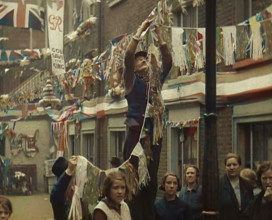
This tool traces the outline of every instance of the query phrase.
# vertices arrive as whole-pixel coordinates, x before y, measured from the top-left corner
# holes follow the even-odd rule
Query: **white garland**
[[[233,65],[235,62],[234,53],[236,49],[236,26],[225,26],[227,27],[222,27],[223,35],[224,54],[225,64],[228,65]]]
[[[82,210],[80,198],[81,199],[83,195],[84,186],[87,180],[87,166],[88,162],[86,158],[82,156],[78,156],[76,170],[75,169],[75,174],[76,184],[74,193],[72,199],[72,201],[69,214],[69,219],[76,220],[74,219],[80,220],[78,219],[82,219]]]
[[[138,142],[134,148],[131,154],[137,157],[138,157],[139,161],[138,167],[139,185],[138,184],[139,188],[140,188],[147,185],[149,180],[150,180],[150,176],[147,167],[147,160],[145,154],[143,150],[143,148],[140,142]]]
[[[175,66],[179,67],[181,71],[189,68],[188,67],[185,51],[182,42],[182,38],[184,30],[181,28],[172,27],[172,42],[173,58],[173,62]]]
[[[250,56],[254,59],[256,60],[260,58],[263,58],[262,38],[261,33],[261,23],[256,21],[256,17],[255,16],[249,19],[252,34],[249,41],[250,43]]]

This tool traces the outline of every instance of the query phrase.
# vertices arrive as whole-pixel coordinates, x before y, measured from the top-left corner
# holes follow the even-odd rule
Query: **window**
[[[243,123],[238,124],[238,138],[237,136],[238,144],[238,152],[241,156],[243,160],[244,166],[255,169],[258,162],[266,160],[272,160],[272,121],[268,121],[266,122]]]
[[[96,14],[96,9],[95,4],[91,3],[93,4],[90,4],[89,12],[90,16],[95,16]]]
[[[240,1],[236,1],[236,11],[237,23],[243,22],[244,21],[250,17],[251,17],[252,13],[252,1],[250,0],[238,0]]]
[[[171,154],[173,159],[172,162],[173,163],[173,161],[177,161],[177,163],[171,164],[178,167],[173,167],[173,171],[177,173],[182,181],[183,184],[184,180],[184,176],[183,172],[186,165],[191,164],[198,166],[198,146],[197,137],[198,133],[197,131],[197,127],[185,127],[182,129],[172,128],[172,140],[171,147],[177,149],[172,149],[172,154]]]
[[[94,163],[95,162],[94,159],[94,135],[93,133],[89,133],[87,134],[83,134],[83,143],[82,148],[83,156],[87,158],[90,162]]]
[[[111,131],[110,134],[110,157],[116,156],[117,157],[121,159],[123,158],[123,148],[125,140],[125,131]]]
[[[73,155],[76,155],[75,142],[75,136],[73,135],[69,135],[69,148],[70,146],[69,151],[69,155],[70,153],[69,158]]]
[[[267,1],[251,0],[239,0],[234,2],[236,2],[236,11],[237,23],[240,23],[250,18],[252,16],[257,14],[255,13],[258,13],[262,11],[271,4],[271,1]]]
[[[198,7],[194,7],[190,4],[189,6],[189,4],[184,8],[186,8],[187,14],[184,14],[180,9],[175,12],[174,15],[174,26],[181,27],[198,27]]]

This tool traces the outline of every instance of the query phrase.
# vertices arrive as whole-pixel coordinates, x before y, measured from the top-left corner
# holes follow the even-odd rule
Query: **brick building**
[[[266,160],[272,160],[272,103],[271,96],[272,81],[271,70],[271,56],[256,61],[250,58],[243,59],[231,65],[218,64],[217,85],[218,98],[217,119],[217,144],[220,176],[224,173],[223,158],[227,152],[236,152],[241,155],[244,165],[254,168],[257,161]],[[159,179],[167,171],[173,171],[182,177],[184,165],[190,163],[197,164],[202,171],[204,143],[204,122],[203,115],[205,111],[205,73],[201,70],[187,74],[183,74],[176,65],[172,70],[163,88],[163,95],[166,107],[166,117],[167,125],[164,131],[164,135],[159,172]],[[92,15],[98,18],[96,25],[90,30],[90,34],[64,44],[64,53],[66,62],[73,58],[80,59],[101,54],[108,47],[111,40],[121,35],[133,33],[141,23],[157,5],[158,1],[152,0],[112,0],[89,3],[77,0],[78,1],[66,1],[65,12],[64,35],[68,34],[74,30],[73,8],[81,17],[82,22]],[[75,117],[67,123],[67,134],[69,145],[66,157],[72,154],[81,154],[103,170],[110,167],[109,159],[113,156],[122,157],[122,148],[125,138],[125,126],[126,104],[124,100],[108,100],[104,97],[106,84],[103,80],[95,80],[94,98],[87,100],[82,103],[85,108],[98,109],[103,105],[105,109],[95,112],[92,117],[80,117],[80,113],[74,113]],[[229,26],[239,24],[272,4],[272,0],[253,0],[249,1],[239,0],[217,0],[217,26]],[[30,48],[44,48],[48,45],[46,32],[29,30],[0,26],[0,32],[2,36],[7,36],[11,40],[0,44],[1,48],[10,50]],[[205,6],[192,7],[193,1],[186,1],[187,16],[183,13],[178,1],[171,0],[167,3],[172,6],[173,26],[191,30],[205,27]],[[0,90],[2,94],[8,93],[33,75],[31,67],[37,68],[43,71],[51,68],[50,58],[44,58],[30,63],[21,77],[14,82],[10,80],[10,76],[14,77],[18,75],[21,68],[10,66],[10,75],[4,74],[4,67],[0,68],[1,73]],[[42,159],[53,157],[49,152],[50,143],[43,143],[41,148],[48,148],[48,155],[45,151]],[[79,96],[83,88],[77,87],[73,92]],[[108,105],[117,105],[116,109],[106,110]],[[36,126],[36,116],[32,114],[33,126]],[[89,55],[92,50],[97,50],[96,55]],[[20,37],[19,41],[14,37],[14,33]],[[13,156],[7,152],[5,156],[13,158]],[[1,116],[4,121],[6,116],[4,112]],[[21,116],[19,112],[9,114]],[[25,124],[24,120],[16,123]],[[38,180],[39,184],[42,184],[42,180]],[[105,114],[99,114],[103,110]],[[39,168],[38,173],[43,171]]]

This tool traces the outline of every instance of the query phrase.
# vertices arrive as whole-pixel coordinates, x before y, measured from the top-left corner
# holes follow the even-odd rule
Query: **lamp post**
[[[204,157],[202,179],[203,188],[204,210],[209,212],[203,215],[205,220],[217,219],[217,215],[213,212],[217,212],[218,196],[218,190],[219,186],[218,182],[219,178],[218,170],[217,149],[216,121],[217,117],[216,110],[216,0],[207,0],[206,3],[206,77],[205,81],[206,87],[206,98],[205,96],[206,104],[206,113],[204,114],[205,122],[205,136]]]

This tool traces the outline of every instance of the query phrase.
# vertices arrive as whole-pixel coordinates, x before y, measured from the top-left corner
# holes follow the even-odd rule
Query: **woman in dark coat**
[[[250,184],[241,178],[240,178],[239,174],[241,169],[241,160],[239,155],[231,153],[226,155],[225,162],[225,167],[226,173],[221,179],[220,183],[219,202],[219,214],[220,220],[241,220],[244,216],[244,212],[247,207],[249,203],[253,198],[253,190]]]
[[[176,174],[170,172],[165,174],[160,185],[159,189],[165,191],[164,196],[162,199],[158,200],[155,204],[156,220],[192,220],[193,218],[191,209],[189,205],[183,201],[178,198],[176,194],[181,189],[181,185],[180,184],[179,179]]]
[[[268,161],[270,162],[263,162],[260,166],[257,172],[257,175],[260,186],[262,187],[262,191],[260,193],[250,205],[247,210],[248,218],[250,220],[271,220],[272,218],[272,162]]]

